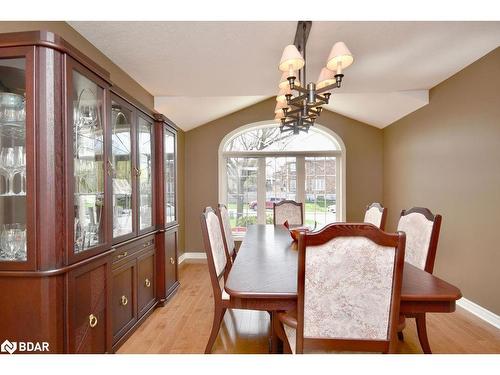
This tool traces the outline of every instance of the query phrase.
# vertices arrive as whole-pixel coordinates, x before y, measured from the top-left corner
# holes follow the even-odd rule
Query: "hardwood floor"
[[[123,345],[117,353],[203,353],[210,333],[213,315],[213,297],[206,263],[202,261],[195,262],[183,262],[179,268],[181,288],[165,307],[156,309],[153,313]],[[434,353],[500,353],[500,331],[494,327],[457,306],[457,312],[450,314],[430,314],[427,319],[429,342]],[[265,312],[242,310],[228,310],[213,349],[213,353],[268,353],[269,315]],[[405,342],[399,342],[398,353],[422,353],[416,333],[414,319],[408,319],[405,331]]]

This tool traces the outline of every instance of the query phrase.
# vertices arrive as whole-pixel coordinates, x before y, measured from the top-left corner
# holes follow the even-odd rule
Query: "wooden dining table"
[[[297,298],[297,277],[298,257],[297,244],[293,241],[287,228],[281,225],[253,225],[248,227],[246,234],[230,272],[224,289],[230,296],[232,308],[270,311],[272,315],[272,323],[276,321],[275,316],[277,311],[289,310],[296,308]],[[449,313],[455,311],[456,301],[462,297],[459,289],[437,277],[405,262],[403,276],[400,310],[400,314],[411,315],[430,313]],[[431,352],[425,325],[417,330],[423,351],[427,353]],[[278,339],[272,328],[272,346],[275,351],[278,346]]]

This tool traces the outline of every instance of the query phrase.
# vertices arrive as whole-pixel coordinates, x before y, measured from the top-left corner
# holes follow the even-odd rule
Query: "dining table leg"
[[[272,310],[271,315],[271,329],[270,342],[270,353],[274,354],[279,353],[283,353],[283,344],[277,334],[277,326],[275,325],[279,324],[279,321],[277,317],[277,312]]]
[[[422,349],[425,354],[432,354],[428,339],[426,327],[426,318],[425,313],[420,313],[415,315],[417,330],[418,336],[420,343]]]

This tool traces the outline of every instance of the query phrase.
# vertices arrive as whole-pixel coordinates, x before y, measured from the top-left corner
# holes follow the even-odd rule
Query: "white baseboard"
[[[494,313],[471,301],[463,297],[455,303],[458,305],[481,319],[494,326],[495,328],[500,329],[500,316]]]
[[[203,252],[186,252],[180,255],[178,259],[178,264],[180,264],[184,261],[187,260],[202,259],[206,259],[206,254]]]

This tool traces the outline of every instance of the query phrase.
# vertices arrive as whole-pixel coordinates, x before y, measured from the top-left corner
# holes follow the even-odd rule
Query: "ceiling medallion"
[[[311,82],[304,86],[306,79],[306,45],[312,23],[311,21],[299,21],[298,24],[294,43],[285,47],[279,65],[282,75],[278,86],[280,90],[276,98],[277,104],[275,110],[275,121],[279,122],[281,132],[292,132],[297,135],[300,131],[308,132],[309,127],[313,125],[321,113],[323,105],[328,104],[333,89],[340,88],[344,77],[343,70],[353,63],[353,56],[344,42],[337,42],[333,46],[327,60],[326,67],[322,68],[317,83]]]

